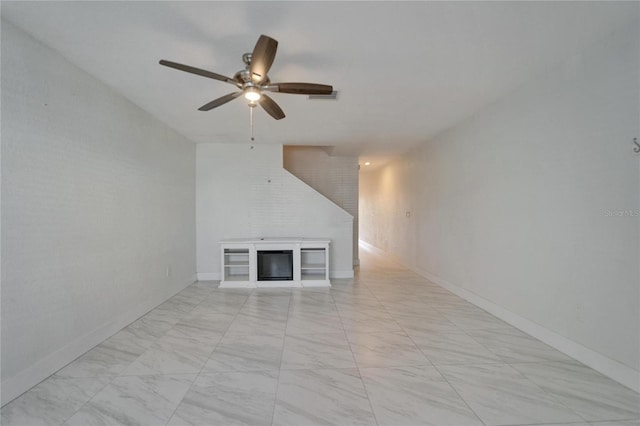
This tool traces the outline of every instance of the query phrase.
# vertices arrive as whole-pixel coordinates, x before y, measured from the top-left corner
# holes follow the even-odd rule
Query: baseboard
[[[367,251],[369,251],[377,255],[384,256],[394,256],[365,241],[360,239],[358,242],[360,247]]]
[[[413,270],[411,267],[405,264],[404,260],[397,256],[389,252],[383,250],[363,240],[359,240],[359,246],[365,250],[370,252],[378,256],[382,256],[389,260],[398,264],[408,269]],[[419,273],[415,269],[414,272]]]
[[[353,268],[348,270],[333,270],[329,271],[330,278],[333,279],[346,279],[353,278],[354,276],[354,272]]]
[[[221,274],[219,272],[216,272],[212,273],[197,273],[197,280],[200,281],[213,281],[218,280],[218,282],[221,278]]]
[[[640,393],[640,372],[629,367],[550,330],[532,321],[518,315],[465,289],[451,283],[427,271],[411,268],[415,272],[497,317],[526,333],[534,337],[625,386]]]
[[[330,270],[329,272],[330,278],[341,279],[346,279],[354,277],[354,272],[352,268],[348,270]],[[197,281],[221,280],[220,273],[197,273]]]
[[[374,253],[390,257],[407,268],[473,304],[485,310],[500,319],[597,371],[617,382],[635,391],[640,393],[640,372],[636,370],[556,333],[534,322],[508,310],[472,292],[445,280],[425,270],[408,266],[397,257],[365,242],[359,241],[364,247]]]
[[[139,305],[130,311],[117,316],[113,320],[63,347],[12,377],[5,379],[1,384],[2,389],[0,407],[16,398],[65,366],[94,347],[178,293],[196,280],[192,280],[184,285],[178,286],[178,288],[167,291],[157,298]]]

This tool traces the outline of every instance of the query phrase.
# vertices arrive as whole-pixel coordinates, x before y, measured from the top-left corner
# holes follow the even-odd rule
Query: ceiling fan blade
[[[278,43],[276,40],[265,35],[261,35],[256,44],[252,53],[250,68],[251,76],[255,83],[265,81],[268,72],[275,58]]]
[[[330,85],[307,83],[272,83],[262,89],[267,90],[276,91],[282,93],[309,95],[330,95],[334,88]]]
[[[240,85],[237,81],[225,76],[216,73],[201,69],[186,65],[165,60],[160,60],[159,64],[176,69],[187,72],[210,78],[229,83],[240,87]]]
[[[275,119],[278,120],[285,118],[285,115],[281,108],[277,104],[274,100],[263,93],[258,103],[262,106],[265,111]]]
[[[245,92],[240,91],[238,92],[231,93],[216,99],[202,106],[197,110],[204,111],[208,111],[212,109],[222,105],[238,97]]]

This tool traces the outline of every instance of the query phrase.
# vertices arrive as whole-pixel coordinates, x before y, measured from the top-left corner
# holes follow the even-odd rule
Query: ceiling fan
[[[258,103],[270,115],[277,120],[284,118],[285,114],[275,101],[264,92],[275,92],[308,95],[331,95],[333,90],[331,85],[292,82],[280,83],[271,83],[267,74],[275,58],[278,42],[274,39],[265,35],[260,35],[252,53],[246,53],[241,57],[246,65],[245,69],[239,71],[231,78],[209,71],[165,60],[160,60],[159,64],[183,71],[225,82],[236,86],[240,91],[230,93],[214,100],[200,107],[199,111],[208,111],[224,104],[242,95],[249,101],[249,107],[255,107]]]

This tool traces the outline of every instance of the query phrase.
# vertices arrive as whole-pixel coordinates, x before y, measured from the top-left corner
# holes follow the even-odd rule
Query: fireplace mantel
[[[319,238],[253,238],[249,239],[230,239],[221,241],[221,288],[289,287],[330,287],[329,272],[329,250],[330,240]],[[293,279],[280,281],[268,280],[260,280],[258,276],[258,251],[292,251],[292,257]]]

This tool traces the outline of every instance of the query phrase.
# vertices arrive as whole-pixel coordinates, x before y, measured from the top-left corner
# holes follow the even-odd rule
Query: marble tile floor
[[[1,409],[2,426],[69,425],[390,425],[481,425],[640,426],[640,399],[639,395],[385,258],[362,251],[360,269],[353,280],[334,280],[330,289],[217,289],[217,282],[197,282],[74,361]]]

